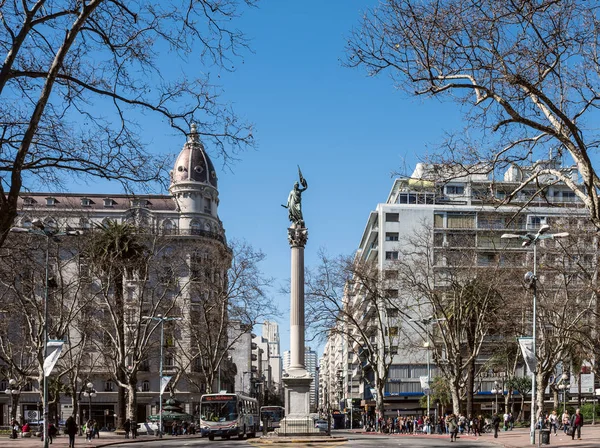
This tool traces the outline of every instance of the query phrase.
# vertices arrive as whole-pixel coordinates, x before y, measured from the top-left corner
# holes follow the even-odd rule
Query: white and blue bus
[[[200,423],[202,434],[208,436],[211,441],[217,436],[228,439],[232,436],[237,436],[240,440],[246,436],[251,437],[255,437],[259,427],[260,417],[258,403],[255,398],[248,397],[238,393],[218,393],[216,394],[208,394],[202,395],[200,405]]]
[[[271,431],[275,429],[280,427],[280,422],[285,416],[285,408],[280,406],[264,406],[260,408],[261,422],[261,426],[265,420],[268,420],[268,431]]]

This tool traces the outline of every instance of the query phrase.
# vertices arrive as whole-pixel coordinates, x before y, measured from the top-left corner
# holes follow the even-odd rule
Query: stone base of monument
[[[280,426],[275,432],[280,436],[319,436],[324,434],[317,428],[315,428],[315,423],[310,416],[310,388],[313,378],[304,368],[289,368],[288,375],[283,377],[285,396],[285,403],[286,417],[280,422]]]

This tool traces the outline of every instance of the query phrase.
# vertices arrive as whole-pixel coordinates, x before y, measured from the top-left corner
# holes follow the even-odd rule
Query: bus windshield
[[[202,398],[201,407],[201,416],[202,420],[216,422],[236,421],[238,419],[237,406],[237,400],[235,396],[207,396]]]

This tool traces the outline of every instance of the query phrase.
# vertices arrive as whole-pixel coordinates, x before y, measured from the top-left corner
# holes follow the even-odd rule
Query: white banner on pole
[[[420,379],[421,387],[424,393],[428,394],[430,389],[429,381],[429,377],[427,376],[420,376]]]
[[[163,393],[172,377],[173,376],[163,376],[161,379],[160,390],[161,395]]]
[[[524,360],[530,374],[534,374],[536,367],[536,357],[533,351],[533,337],[522,337],[517,339],[518,340],[522,353]]]
[[[47,341],[47,355],[44,361],[43,369],[44,371],[44,376],[47,377],[50,375],[53,369],[61,354],[64,343],[63,341]]]

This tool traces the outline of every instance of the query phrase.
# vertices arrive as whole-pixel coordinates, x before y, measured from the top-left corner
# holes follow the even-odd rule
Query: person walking
[[[73,416],[71,416],[66,420],[65,427],[65,431],[67,435],[68,433],[69,439],[69,448],[74,448],[75,446],[75,437],[77,433],[78,430],[77,425]]]
[[[456,417],[455,414],[451,414],[446,418],[446,423],[448,430],[450,434],[450,441],[452,442],[456,441],[457,437],[458,429],[458,422]]]
[[[557,433],[558,419],[557,411],[553,410],[549,417],[550,431],[554,430],[554,434],[556,437]]]
[[[499,425],[501,420],[497,412],[493,414],[492,423],[492,424],[494,431],[494,438],[498,438]]]
[[[130,419],[126,419],[126,420],[123,427],[125,432],[125,438],[129,440],[129,436],[131,428],[131,423]]]
[[[563,415],[562,413],[562,420],[563,428],[562,428],[565,435],[567,435],[570,422],[570,417],[568,412],[565,408]]]
[[[583,416],[580,412],[580,408],[577,408],[575,413],[571,418],[570,425],[571,423],[572,431],[572,439],[576,438],[575,437],[575,433],[577,432],[577,439],[581,441],[581,428],[584,424],[584,420]]]

